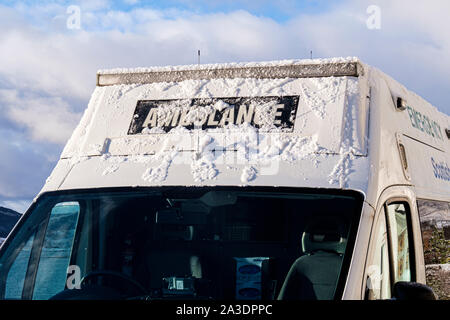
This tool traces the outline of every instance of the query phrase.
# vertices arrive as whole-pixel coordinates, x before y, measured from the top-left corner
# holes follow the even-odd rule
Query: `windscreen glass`
[[[149,299],[294,300],[334,299],[339,293],[339,287],[346,275],[346,262],[350,257],[363,199],[359,193],[309,190],[288,188],[222,187],[194,188],[170,187],[162,188],[83,191],[46,194],[32,209],[0,253],[0,294],[2,299],[99,298]]]

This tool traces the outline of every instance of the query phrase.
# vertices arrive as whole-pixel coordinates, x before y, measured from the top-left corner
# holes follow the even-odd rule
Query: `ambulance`
[[[0,299],[114,300],[119,299],[156,300],[216,300],[220,301],[450,299],[450,117],[382,72],[354,58],[323,59],[102,70],[97,73],[97,84],[84,115],[43,188],[2,246],[0,253]]]

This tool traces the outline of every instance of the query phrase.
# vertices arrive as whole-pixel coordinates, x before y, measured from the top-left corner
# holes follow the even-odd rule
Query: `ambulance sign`
[[[138,101],[128,133],[130,135],[155,132],[163,130],[167,132],[176,127],[180,126],[189,129],[200,129],[204,130],[224,127],[228,125],[239,125],[247,123],[259,129],[267,129],[280,128],[288,132],[293,131],[294,124],[299,100],[299,96],[271,96],[269,97],[244,97],[222,98],[203,98],[168,100],[142,100]]]

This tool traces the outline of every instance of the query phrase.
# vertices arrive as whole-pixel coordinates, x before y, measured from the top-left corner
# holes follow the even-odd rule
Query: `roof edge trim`
[[[97,86],[101,87],[104,86],[138,84],[146,84],[164,82],[178,82],[186,80],[198,80],[225,79],[245,78],[268,79],[299,78],[338,77],[348,76],[357,77],[363,75],[364,69],[360,62],[336,62],[335,63],[309,64],[269,66],[230,67],[211,69],[178,70],[162,71],[135,72],[117,73],[97,73]]]

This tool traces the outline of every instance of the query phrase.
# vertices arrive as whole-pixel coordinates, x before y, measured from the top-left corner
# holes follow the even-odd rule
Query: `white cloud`
[[[22,199],[32,199],[42,187],[52,168],[55,162],[54,156],[59,154],[60,148],[41,143],[30,142],[24,134],[19,131],[2,127],[0,129],[0,135],[3,139],[0,139],[0,201]]]
[[[69,110],[69,105],[62,98],[56,97],[47,98],[38,96],[34,94],[26,94],[26,96],[19,96],[18,92],[14,90],[0,90],[0,100],[6,108],[6,114],[9,119],[19,124],[26,126],[30,132],[32,139],[39,141],[45,141],[60,144],[65,144],[73,131],[81,116],[82,115],[74,113]]]
[[[290,21],[290,29],[319,56],[358,56],[368,63],[379,68],[428,100],[445,113],[450,114],[450,107],[447,102],[448,98],[448,92],[446,88],[450,87],[450,31],[450,20],[445,17],[450,9],[450,2],[443,0],[438,0],[431,2],[412,1],[366,0],[350,0],[328,12],[315,15],[302,15]],[[366,28],[366,21],[368,17],[366,10],[368,6],[374,4],[381,8],[381,30],[370,30]]]
[[[94,85],[96,70],[103,68],[195,63],[197,49],[202,49],[202,62],[242,61],[308,57],[311,49],[316,57],[345,56],[359,56],[365,61],[378,67],[407,85],[445,110],[446,91],[445,86],[449,85],[450,59],[450,33],[444,31],[450,29],[450,22],[445,16],[450,4],[447,0],[436,0],[434,6],[419,1],[349,0],[337,4],[330,10],[314,15],[300,15],[285,23],[278,23],[271,19],[255,16],[245,11],[238,11],[229,13],[197,14],[167,10],[161,11],[145,8],[136,8],[130,11],[108,10],[108,3],[104,1],[90,9],[82,9],[82,31],[71,31],[64,28],[65,23],[61,23],[61,29],[43,30],[21,23],[11,23],[2,28],[7,30],[0,35],[0,74],[16,87],[20,86],[26,90],[42,90],[58,97],[82,99],[86,101]],[[373,3],[381,7],[382,21],[381,30],[367,30],[366,25],[366,8]]]

